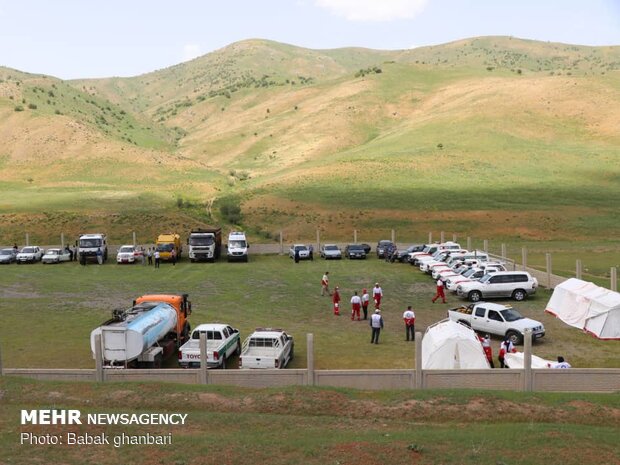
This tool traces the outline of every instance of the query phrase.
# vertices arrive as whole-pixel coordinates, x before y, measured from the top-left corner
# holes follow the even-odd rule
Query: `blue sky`
[[[379,49],[401,49],[447,42],[469,37],[492,35],[505,35],[531,39],[587,45],[620,45],[620,0],[304,0],[230,0],[226,1],[196,0],[111,0],[95,2],[80,0],[0,1],[0,65],[30,72],[47,74],[66,79],[77,78],[138,75],[175,64],[243,39],[262,38],[317,49],[357,46]]]

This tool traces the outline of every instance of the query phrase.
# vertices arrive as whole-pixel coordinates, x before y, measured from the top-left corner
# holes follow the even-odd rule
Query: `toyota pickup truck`
[[[294,358],[294,344],[293,337],[280,329],[262,328],[258,328],[244,341],[239,362],[239,368],[244,369],[284,368]]]
[[[532,329],[532,338],[537,339],[545,336],[545,329],[543,324],[535,320],[523,317],[518,311],[511,307],[493,303],[485,302],[480,302],[455,308],[448,311],[448,317],[452,320],[466,325],[477,331],[496,335],[509,338],[515,345],[523,343],[525,332],[528,328]]]
[[[241,350],[241,346],[239,330],[225,324],[201,324],[196,327],[192,333],[191,338],[178,350],[178,362],[181,367],[186,368],[195,368],[200,367],[200,334],[205,332],[206,336],[207,368],[226,368],[226,363],[227,359],[235,354],[240,354]]]

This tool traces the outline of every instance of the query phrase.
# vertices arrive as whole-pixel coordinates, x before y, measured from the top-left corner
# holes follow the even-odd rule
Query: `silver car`
[[[16,253],[14,249],[12,248],[6,248],[4,249],[0,249],[0,264],[8,264],[12,263],[16,261]]]
[[[340,248],[335,244],[326,244],[321,247],[320,252],[320,256],[325,259],[342,259],[342,252]]]

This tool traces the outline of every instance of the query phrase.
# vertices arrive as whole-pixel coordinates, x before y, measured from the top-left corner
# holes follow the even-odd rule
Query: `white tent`
[[[427,328],[422,341],[422,369],[486,369],[490,368],[480,342],[473,330],[463,325],[450,320],[443,320]]]
[[[551,313],[569,325],[583,330],[601,339],[620,339],[620,293],[603,288],[589,282],[571,278],[556,287],[547,305],[546,312]]]
[[[515,353],[507,353],[505,356],[505,361],[506,365],[510,368],[517,369],[524,369],[524,352],[517,352]],[[534,355],[531,355],[531,369],[539,369],[548,368],[552,365],[556,363],[555,361],[550,361]]]

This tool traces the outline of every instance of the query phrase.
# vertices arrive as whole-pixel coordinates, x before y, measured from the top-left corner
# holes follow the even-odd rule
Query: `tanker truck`
[[[191,328],[187,319],[191,312],[191,302],[187,300],[188,294],[181,295],[145,295],[135,300],[131,308],[114,310],[112,318],[91,332],[91,348],[94,358],[96,358],[96,336],[100,335],[101,351],[104,367],[114,367],[119,368],[138,367],[157,368],[161,367],[163,361],[176,352],[189,338]]]

